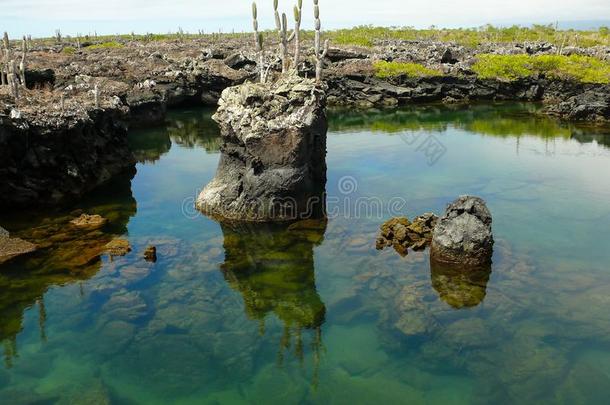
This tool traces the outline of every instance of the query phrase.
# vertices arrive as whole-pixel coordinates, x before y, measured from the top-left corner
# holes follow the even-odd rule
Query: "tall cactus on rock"
[[[282,73],[284,73],[288,70],[289,66],[288,51],[288,44],[293,40],[295,35],[294,32],[289,36],[288,33],[288,20],[286,14],[282,13],[281,18],[278,10],[279,4],[279,0],[273,0],[276,28],[278,32],[279,38],[280,56],[282,63]]]
[[[320,83],[321,79],[322,71],[324,60],[328,52],[329,46],[329,40],[327,39],[324,43],[324,47],[321,52],[321,26],[319,4],[319,0],[313,0],[314,4],[315,33],[314,46],[314,54],[316,62],[316,82]]]
[[[258,53],[258,59],[259,57],[258,66],[261,84],[265,82],[264,56],[264,51],[263,34],[259,32],[258,18],[258,14],[256,2],[252,2],[252,9],[253,27],[255,35],[256,52]]]
[[[4,33],[2,44],[3,50],[2,55],[2,59],[0,63],[2,67],[2,85],[11,85],[8,81],[9,68],[9,64],[11,60],[11,54],[9,38],[7,32]]]
[[[0,85],[4,86],[5,85],[7,84],[6,78],[5,65],[4,61],[5,59],[4,51],[3,47],[0,47]]]
[[[17,73],[16,75],[17,68],[15,60],[10,60],[8,66],[8,73],[7,78],[9,87],[12,95],[16,102],[19,98],[20,93],[19,90],[19,86],[17,78]]]
[[[294,60],[294,68],[298,71],[300,60],[300,30],[302,19],[302,8],[303,0],[297,0],[297,5],[294,6],[294,17],[295,21],[294,36],[295,45]]]

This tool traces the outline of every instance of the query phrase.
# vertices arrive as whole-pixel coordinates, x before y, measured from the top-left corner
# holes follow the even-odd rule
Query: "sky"
[[[0,31],[7,31],[14,37],[29,34],[36,36],[52,36],[56,28],[66,35],[84,34],[96,32],[102,34],[155,32],[159,33],[174,32],[180,27],[189,32],[196,32],[200,29],[210,32],[225,32],[250,30],[250,0],[0,0]],[[557,21],[610,20],[610,0],[439,0],[435,1],[409,0],[320,0],[322,25],[329,29],[367,24],[387,26],[409,26],[424,28],[433,25],[440,27],[475,27],[490,23],[498,25],[541,23],[551,23]],[[258,0],[259,10],[259,22],[262,29],[273,26],[272,0]],[[304,27],[312,26],[313,0],[304,0]],[[296,0],[280,0],[280,8],[289,13]]]

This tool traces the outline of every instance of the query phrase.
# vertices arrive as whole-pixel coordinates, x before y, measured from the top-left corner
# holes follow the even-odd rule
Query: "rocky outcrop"
[[[220,125],[223,142],[220,161],[215,178],[207,185],[198,198],[196,205],[203,213],[222,219],[259,222],[276,221],[288,221],[300,218],[321,216],[323,212],[323,197],[326,181],[326,143],[327,121],[325,112],[326,98],[324,90],[316,85],[313,80],[303,79],[295,75],[287,75],[270,84],[248,83],[225,90],[219,103],[220,107],[213,117]]]
[[[19,256],[33,252],[37,249],[36,245],[21,239],[17,238],[11,238],[9,232],[4,229],[0,226],[0,264]]]
[[[431,213],[426,213],[415,218],[412,223],[407,217],[399,217],[390,219],[381,226],[380,230],[380,234],[376,242],[376,246],[377,250],[383,250],[384,248],[392,246],[401,256],[407,256],[409,247],[416,251],[425,249],[430,243],[432,239],[432,233],[437,221],[437,216]]]
[[[550,83],[543,80],[530,78],[521,79],[513,82],[504,82],[496,80],[480,80],[473,76],[468,77],[446,76],[417,78],[407,77],[399,77],[387,80],[374,77],[371,73],[367,73],[347,75],[341,69],[330,75],[328,79],[329,91],[328,96],[330,104],[342,106],[353,106],[364,108],[402,106],[412,103],[437,102],[512,100],[527,101],[540,101],[545,94],[545,90]]]
[[[448,206],[444,216],[439,219],[434,229],[431,247],[431,259],[439,263],[444,263],[466,268],[489,265],[491,261],[494,240],[492,233],[492,217],[485,203],[481,198],[469,196],[461,196]]]
[[[593,122],[606,121],[610,120],[610,85],[605,88],[599,89],[590,89],[570,97],[566,100],[562,101],[560,99],[555,102],[549,102],[545,110],[546,113],[570,120],[586,121]]]
[[[0,204],[0,208],[5,208],[55,205],[69,201],[93,189],[129,167],[135,166],[135,160],[129,149],[127,141],[126,110],[110,107],[106,109],[96,109],[62,117],[59,112],[40,114],[20,114],[10,113],[5,115],[0,113]]]

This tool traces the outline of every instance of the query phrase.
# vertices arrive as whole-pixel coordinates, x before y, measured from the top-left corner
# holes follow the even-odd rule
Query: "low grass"
[[[414,63],[398,62],[376,61],[373,64],[375,71],[375,76],[379,78],[389,78],[402,76],[413,77],[424,77],[441,76],[442,72],[432,69],[430,69],[420,64]]]
[[[610,63],[593,57],[574,55],[567,56],[555,55],[541,55],[537,56],[523,55],[504,55],[482,54],[477,56],[477,61],[471,69],[481,78],[497,79],[511,81],[521,78],[537,75],[543,75],[550,78],[579,81],[585,83],[610,84]]]
[[[120,48],[124,47],[124,44],[114,41],[108,41],[110,42],[105,42],[97,44],[92,45],[86,48],[86,49],[90,50],[101,49],[116,48]]]
[[[62,53],[69,55],[71,55],[75,53],[76,52],[76,48],[71,46],[67,46],[62,49]]]

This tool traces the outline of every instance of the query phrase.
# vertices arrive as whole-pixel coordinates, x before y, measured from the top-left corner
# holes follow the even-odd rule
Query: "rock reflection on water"
[[[214,153],[219,152],[222,141],[218,125],[211,117],[213,110],[203,110],[201,113],[195,116],[189,111],[183,113],[177,112],[169,116],[167,130],[169,137],[178,144],[184,147],[191,148],[200,147],[205,149],[209,153]]]
[[[573,139],[582,144],[590,143],[594,141],[601,145],[610,146],[610,134],[607,127],[586,125],[557,120],[537,114],[541,106],[530,103],[499,103],[497,104],[454,104],[412,106],[399,109],[358,111],[337,109],[329,111],[329,131],[336,132],[370,131],[375,133],[398,134],[407,131],[426,131],[442,133],[452,127],[487,136],[514,139],[518,142],[521,137],[528,136],[545,139],[561,138],[566,139]]]
[[[264,333],[265,318],[272,312],[285,325],[278,356],[281,363],[285,351],[292,346],[297,357],[302,361],[304,346],[302,335],[303,329],[314,331],[312,345],[314,356],[314,361],[318,361],[322,336],[321,327],[325,320],[326,308],[316,289],[313,248],[322,243],[326,226],[326,220],[306,220],[289,225],[251,224],[221,224],[224,237],[225,260],[221,267],[224,276],[231,287],[242,295],[247,316],[260,322],[260,331]]]
[[[485,267],[459,268],[431,260],[430,267],[432,286],[437,292],[440,299],[452,307],[456,309],[475,307],[482,303],[486,295],[487,286],[492,270],[490,265]]]
[[[41,340],[46,342],[45,321],[47,316],[44,301],[44,295],[49,288],[85,281],[96,275],[102,266],[101,257],[105,249],[105,245],[116,236],[126,232],[129,219],[136,213],[136,201],[131,194],[131,181],[136,171],[129,171],[97,191],[80,204],[81,209],[63,213],[54,213],[34,218],[7,218],[2,220],[16,235],[37,245],[38,251],[26,257],[16,259],[0,266],[0,340],[4,347],[5,365],[10,368],[14,358],[18,356],[16,338],[23,328],[23,314],[29,307],[37,306],[39,313],[39,324]],[[102,229],[82,229],[71,225],[70,221],[85,211],[91,214],[98,214],[109,220]],[[17,229],[10,226],[19,223]]]
[[[172,112],[168,115],[165,126],[129,131],[129,145],[139,163],[154,163],[158,161],[171,150],[172,142],[189,149],[202,148],[208,153],[218,153],[222,142],[218,126],[211,118],[213,110],[204,109],[195,114],[191,111],[178,111]]]
[[[170,137],[166,128],[162,127],[144,131],[130,131],[128,138],[130,147],[138,163],[154,163],[170,151],[172,145]]]

